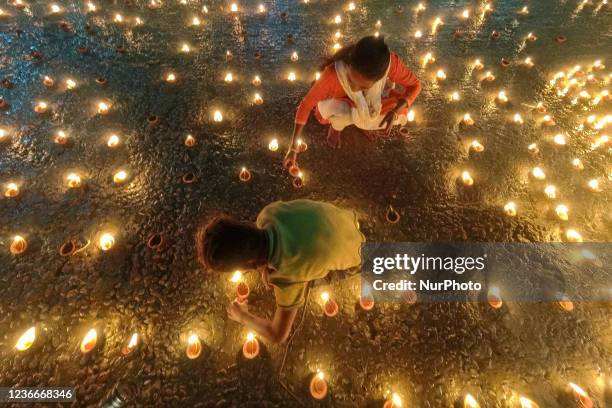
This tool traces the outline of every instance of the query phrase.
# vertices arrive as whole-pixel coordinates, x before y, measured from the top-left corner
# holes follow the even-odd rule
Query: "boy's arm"
[[[277,307],[274,316],[271,320],[261,318],[252,314],[248,311],[248,307],[246,303],[240,303],[234,300],[228,307],[228,314],[231,319],[243,324],[247,327],[253,330],[273,343],[281,343],[286,340],[290,332],[296,316],[298,308],[293,308],[289,309]]]

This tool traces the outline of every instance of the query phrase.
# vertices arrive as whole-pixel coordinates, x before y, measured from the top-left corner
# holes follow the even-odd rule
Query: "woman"
[[[342,48],[324,64],[321,76],[314,84],[301,102],[296,112],[295,125],[290,148],[285,158],[285,165],[295,163],[297,151],[296,141],[300,136],[312,110],[316,108],[315,115],[321,124],[330,124],[326,141],[333,147],[340,148],[340,133],[346,126],[353,125],[368,132],[383,130],[388,134],[394,124],[404,124],[407,119],[407,109],[414,101],[421,90],[420,82],[412,72],[405,66],[397,55],[390,52],[382,37],[366,36],[353,45]],[[398,84],[404,89],[400,91],[393,88]]]

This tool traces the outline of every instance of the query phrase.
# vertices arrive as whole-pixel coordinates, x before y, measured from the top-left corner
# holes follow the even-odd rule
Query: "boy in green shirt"
[[[356,215],[353,211],[341,209],[331,204],[309,200],[297,200],[288,202],[275,202],[265,207],[258,216],[256,223],[242,222],[226,216],[217,217],[199,229],[196,238],[196,247],[199,261],[205,268],[215,271],[229,271],[262,268],[262,279],[274,288],[277,307],[272,321],[250,314],[247,304],[234,301],[228,306],[228,314],[230,318],[250,328],[274,343],[283,342],[288,336],[299,307],[304,303],[307,286],[310,281],[325,277],[329,271],[349,269],[361,264],[361,245],[365,240],[359,229]]]

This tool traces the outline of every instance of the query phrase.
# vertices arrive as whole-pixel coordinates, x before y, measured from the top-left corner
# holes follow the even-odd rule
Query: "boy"
[[[247,304],[234,300],[228,307],[228,314],[231,319],[243,324],[274,343],[281,343],[287,339],[299,307],[303,305],[309,282],[326,276],[329,271],[347,269],[360,265],[361,261],[360,249],[365,237],[360,232],[356,216],[353,211],[341,209],[331,204],[309,200],[297,200],[288,202],[275,202],[265,207],[258,216],[256,223],[242,222],[226,216],[218,216],[197,231],[196,246],[199,262],[207,269],[215,271],[227,271],[262,268],[262,278],[268,286],[273,285],[277,307],[272,321],[258,317],[249,312]]]

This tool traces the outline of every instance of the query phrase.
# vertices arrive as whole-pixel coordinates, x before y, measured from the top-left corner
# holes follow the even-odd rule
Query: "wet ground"
[[[345,3],[313,1],[307,4],[287,1],[265,2],[266,12],[259,15],[256,2],[240,2],[238,13],[231,13],[229,2],[164,2],[156,8],[145,2],[98,2],[94,12],[81,3],[58,2],[59,13],[51,14],[50,3],[31,2],[22,10],[13,3],[0,5],[0,78],[5,78],[0,95],[9,105],[0,112],[0,125],[8,134],[0,145],[0,183],[16,182],[20,194],[0,200],[0,385],[76,386],[79,407],[99,404],[117,383],[133,380],[138,384],[137,406],[265,407],[326,406],[380,406],[391,390],[402,396],[406,406],[450,407],[470,391],[483,407],[519,407],[518,394],[529,396],[542,407],[578,407],[567,390],[567,381],[579,383],[602,408],[611,366],[610,304],[578,303],[570,314],[551,304],[507,304],[497,311],[484,304],[378,304],[368,313],[358,307],[358,277],[331,282],[330,288],[341,309],[335,318],[325,318],[315,293],[288,348],[264,344],[259,358],[247,361],[240,354],[246,331],[226,318],[225,307],[235,291],[227,276],[204,275],[194,260],[193,235],[200,220],[221,211],[252,220],[268,202],[306,197],[333,202],[360,212],[368,240],[413,241],[460,240],[491,241],[565,241],[568,228],[577,230],[585,241],[609,241],[612,237],[610,203],[610,145],[601,137],[609,133],[609,68],[598,70],[593,61],[608,62],[612,33],[610,6],[597,0],[581,6],[578,1],[499,1],[483,18],[481,2],[430,1],[425,10],[415,14],[416,2],[362,1],[350,12]],[[306,186],[297,190],[280,164],[292,127],[294,111],[324,55],[330,51],[338,29],[342,45],[377,30],[423,81],[424,89],[413,107],[416,117],[406,136],[399,135],[372,143],[352,128],[345,132],[341,151],[325,145],[325,129],[312,122],[305,133],[308,151],[300,156]],[[251,308],[269,316],[273,310],[273,299],[254,276],[249,276]],[[317,403],[308,394],[307,382],[318,368],[326,371],[330,395]],[[24,353],[13,349],[18,336],[33,324],[39,329],[39,339]],[[185,357],[186,337],[196,332],[205,344],[201,357],[192,361]],[[101,341],[85,356],[77,349],[82,336],[96,326]],[[70,240],[93,243],[69,258],[58,255],[60,245]],[[141,334],[139,349],[124,357],[119,351],[133,331]],[[541,100],[557,124],[547,128],[533,108]],[[16,233],[29,243],[26,252],[13,256],[8,249]],[[115,247],[103,253],[96,244],[103,231],[115,235]],[[82,188],[69,189],[64,177],[72,171],[81,175]],[[402,215],[397,225],[384,221],[389,204]],[[570,207],[569,221],[561,221],[554,212],[559,203]],[[161,234],[164,242],[157,251],[146,246],[151,234]],[[127,181],[116,186],[112,175],[121,168],[127,172]],[[459,177],[466,169],[474,177],[473,187],[464,186]],[[557,187],[557,199],[548,199],[543,190],[549,182]],[[535,180],[530,171],[540,165],[548,180]],[[474,137],[486,147],[480,154],[468,148]],[[495,103],[495,96],[503,88],[509,97],[508,104]],[[467,128],[458,122],[469,111],[476,124]],[[120,136],[119,146],[108,148],[107,139],[113,132]],[[252,171],[249,183],[238,180],[242,166]],[[422,57],[431,51],[437,60],[423,69]],[[67,134],[68,144],[53,143],[59,129]],[[518,215],[510,218],[503,209],[512,200]],[[565,147],[552,142],[557,132],[566,135]],[[50,107],[43,115],[33,110],[41,100]],[[267,149],[272,137],[282,145],[276,153]],[[96,113],[101,100],[111,107],[106,115]],[[497,77],[493,82],[479,81],[488,69]],[[45,74],[56,81],[52,90],[42,83]],[[192,148],[183,143],[188,133],[198,140]],[[446,23],[430,34],[437,15]],[[475,58],[481,59],[485,69],[473,72]],[[262,106],[252,103],[256,91],[264,98]],[[187,185],[181,178],[191,172],[197,178]],[[222,111],[223,122],[213,122],[214,110]],[[434,78],[439,68],[448,76],[443,82]],[[68,77],[77,82],[74,90],[65,89]],[[168,72],[177,75],[174,84],[164,81]],[[536,42],[523,41],[530,31],[538,37]],[[523,125],[512,122],[514,113],[521,113]],[[559,70],[568,78],[549,82]],[[459,102],[448,100],[452,91],[460,92]],[[571,164],[576,157],[584,164],[581,171]],[[261,87],[250,84],[255,75],[261,76]],[[472,11],[468,20],[460,18],[465,7]],[[538,154],[528,151],[530,143],[538,143]],[[298,78],[293,83],[285,79],[292,70]],[[233,83],[223,82],[227,72],[233,72]],[[523,60],[530,56],[535,65],[529,69]],[[300,54],[297,62],[289,61],[293,50]],[[494,29],[502,34],[497,41],[490,38]],[[588,187],[591,179],[598,180],[598,189]],[[525,5],[529,15],[516,14]],[[586,279],[576,270],[572,279]],[[566,97],[556,93],[569,86]],[[180,52],[186,42],[191,52]],[[159,123],[147,123],[154,114]]]

